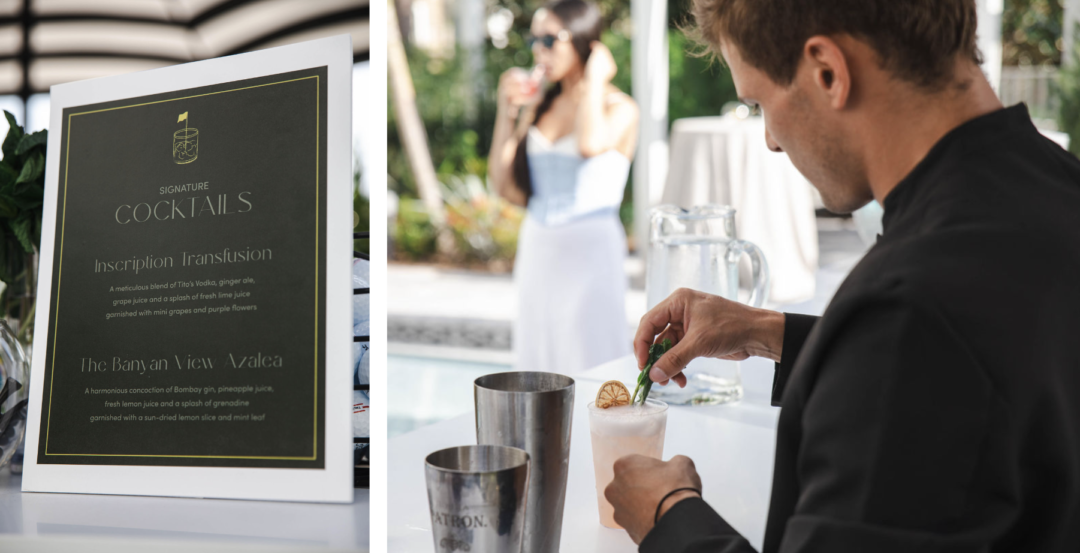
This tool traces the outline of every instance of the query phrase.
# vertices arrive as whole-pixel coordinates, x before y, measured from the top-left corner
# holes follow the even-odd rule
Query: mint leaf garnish
[[[638,403],[644,405],[652,386],[653,382],[649,377],[650,370],[655,362],[659,360],[662,355],[671,348],[672,342],[666,338],[659,343],[655,343],[650,346],[649,351],[648,362],[644,368],[639,374],[638,381],[630,404]]]

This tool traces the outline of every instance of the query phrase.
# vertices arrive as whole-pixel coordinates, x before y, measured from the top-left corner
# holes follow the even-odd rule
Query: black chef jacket
[[[773,484],[764,545],[765,552],[1064,552],[1080,553],[1080,161],[1037,132],[1023,104],[974,119],[948,133],[885,199],[884,233],[850,274],[820,318],[786,314],[782,359],[775,371],[773,402],[782,406],[778,425]],[[639,545],[642,553],[749,552],[752,546],[702,500],[693,497],[676,503]]]

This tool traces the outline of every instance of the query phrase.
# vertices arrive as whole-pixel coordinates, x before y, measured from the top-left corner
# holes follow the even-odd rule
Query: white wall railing
[[[1059,70],[1058,66],[1041,65],[1037,66],[1006,66],[1002,68],[999,96],[1004,105],[1010,106],[1024,101],[1034,119],[1056,120],[1059,104],[1055,91]]]

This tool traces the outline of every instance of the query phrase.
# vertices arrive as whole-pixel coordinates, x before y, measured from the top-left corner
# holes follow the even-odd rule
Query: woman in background
[[[497,119],[489,161],[489,178],[501,196],[528,209],[520,232],[514,274],[519,296],[518,315],[514,329],[515,370],[548,371],[573,374],[630,353],[630,339],[625,311],[627,280],[623,265],[627,249],[624,230],[618,216],[637,138],[638,108],[633,100],[610,83],[617,69],[610,51],[599,41],[603,21],[597,6],[581,0],[556,0],[533,14],[530,43],[537,66],[531,73],[521,68],[509,69],[499,80]],[[545,92],[540,89],[541,78],[552,84]]]

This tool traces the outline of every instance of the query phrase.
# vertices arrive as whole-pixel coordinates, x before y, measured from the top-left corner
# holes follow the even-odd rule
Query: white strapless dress
[[[551,143],[534,127],[529,130],[527,149],[534,192],[520,233],[514,275],[519,297],[519,314],[514,326],[515,370],[555,372],[572,375],[631,353],[630,335],[625,306],[628,283],[624,268],[627,246],[624,229],[617,216],[631,162],[615,150],[590,158],[583,158],[579,153],[576,136],[568,136]]]

